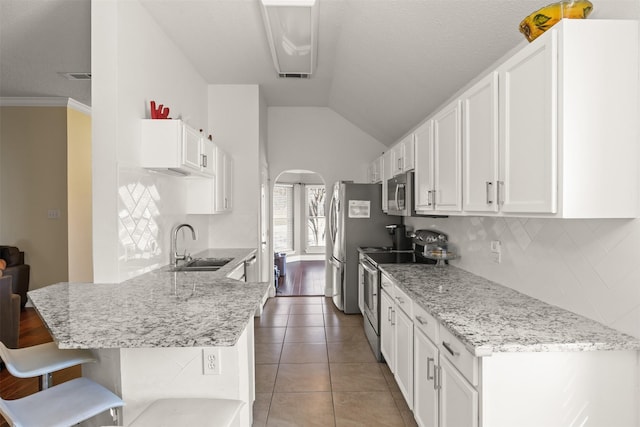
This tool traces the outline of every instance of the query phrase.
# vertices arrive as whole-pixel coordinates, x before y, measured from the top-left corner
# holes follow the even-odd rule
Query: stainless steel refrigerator
[[[358,305],[358,247],[370,247],[391,246],[391,237],[384,227],[394,220],[382,212],[381,196],[382,192],[381,185],[377,184],[359,184],[343,181],[339,181],[334,184],[329,213],[329,230],[332,243],[332,256],[330,260],[333,282],[333,301],[337,308],[348,314],[360,313]]]

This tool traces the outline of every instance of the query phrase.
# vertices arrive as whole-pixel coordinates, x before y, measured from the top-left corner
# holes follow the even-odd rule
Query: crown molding
[[[81,103],[71,98],[61,97],[0,97],[0,107],[66,107],[75,110],[84,114],[91,115],[91,107]]]

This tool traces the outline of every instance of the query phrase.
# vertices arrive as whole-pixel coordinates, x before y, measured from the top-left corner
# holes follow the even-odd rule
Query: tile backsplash
[[[204,216],[192,216],[186,221],[186,188],[187,182],[184,178],[165,175],[139,168],[121,166],[118,170],[119,185],[118,190],[118,255],[119,277],[121,281],[138,275],[159,267],[168,264],[171,241],[170,234],[173,227],[181,222],[190,222],[198,232],[198,239],[195,243],[190,237],[179,236],[180,250],[186,250],[192,254],[208,247],[208,219]]]
[[[626,333],[640,338],[640,220],[572,220],[528,218],[462,217],[436,218],[415,218],[406,218],[405,223],[416,229],[430,228],[439,230],[449,235],[449,240],[459,246],[461,258],[451,263],[478,275],[531,296],[593,319]],[[492,240],[500,240],[502,254],[500,263],[495,262],[490,249]]]

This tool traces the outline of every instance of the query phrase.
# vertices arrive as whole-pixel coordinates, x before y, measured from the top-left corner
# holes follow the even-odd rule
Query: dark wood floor
[[[21,312],[19,347],[27,347],[52,341],[52,338],[37,314],[33,308],[27,308]],[[11,376],[7,370],[3,369],[0,373],[0,398],[7,400],[17,399],[38,392],[38,378],[21,379]],[[59,384],[74,378],[81,376],[81,368],[78,366],[62,370],[53,374],[53,384]],[[8,425],[0,415],[0,427],[7,427]]]
[[[278,286],[276,292],[276,296],[313,296],[324,295],[325,289],[325,261],[299,261],[295,262],[290,262],[286,264],[286,276],[280,276]]]

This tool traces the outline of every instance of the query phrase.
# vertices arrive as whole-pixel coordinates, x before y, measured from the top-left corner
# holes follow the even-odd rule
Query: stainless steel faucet
[[[178,233],[181,229],[185,227],[191,230],[193,240],[197,239],[196,233],[193,227],[189,224],[184,223],[178,225],[174,228],[173,233],[172,246],[171,251],[173,259],[172,263],[177,267],[179,261],[189,260],[191,254],[187,254],[185,249],[184,253],[179,255],[177,248],[177,241]]]

